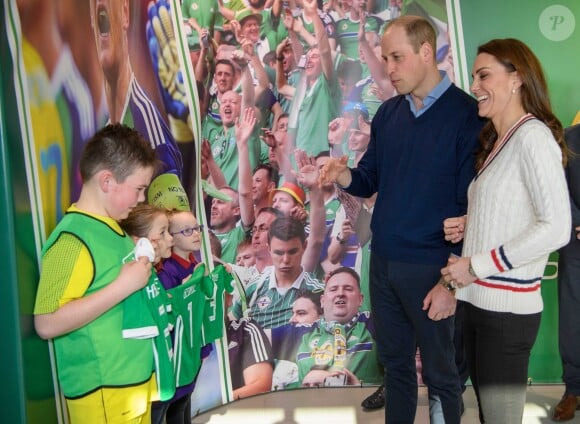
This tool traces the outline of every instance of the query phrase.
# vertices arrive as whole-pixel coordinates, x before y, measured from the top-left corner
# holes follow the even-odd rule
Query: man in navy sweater
[[[566,173],[570,195],[570,202],[572,210],[572,233],[570,242],[559,250],[558,276],[559,324],[559,346],[563,370],[562,378],[565,385],[565,392],[561,400],[551,412],[552,421],[568,421],[574,418],[576,410],[580,409],[580,313],[580,264],[580,159],[577,154],[569,155]],[[565,138],[569,149],[575,153],[580,152],[580,123],[566,129]]]
[[[453,246],[445,241],[442,224],[445,217],[465,214],[467,207],[467,188],[474,174],[474,156],[479,132],[483,124],[478,117],[476,101],[451,83],[446,74],[438,71],[435,58],[436,38],[434,30],[424,18],[406,15],[390,22],[382,38],[381,47],[389,79],[399,95],[382,104],[372,122],[370,145],[355,169],[348,169],[345,158],[334,158],[321,170],[321,182],[336,182],[352,195],[366,198],[378,192],[371,225],[373,236],[371,247],[370,282],[371,305],[376,328],[380,328],[376,335],[381,361],[385,367],[386,423],[412,423],[415,417],[417,401],[417,382],[415,370],[415,349],[419,345],[423,364],[423,380],[428,387],[430,400],[440,400],[445,424],[460,423],[461,385],[456,365],[453,339],[456,302],[453,287],[439,282],[440,271],[451,253],[460,254],[460,246]]]

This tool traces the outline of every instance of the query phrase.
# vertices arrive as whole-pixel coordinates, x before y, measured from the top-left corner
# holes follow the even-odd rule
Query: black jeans
[[[469,372],[479,405],[480,422],[498,424],[521,423],[525,404],[529,357],[539,329],[541,313],[522,315],[484,310],[467,303],[465,304],[464,337]]]

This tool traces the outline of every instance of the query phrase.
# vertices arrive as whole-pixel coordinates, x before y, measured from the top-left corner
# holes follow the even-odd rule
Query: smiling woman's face
[[[513,107],[521,107],[521,103],[519,95],[515,95],[520,85],[519,80],[515,71],[511,72],[501,63],[494,56],[487,53],[480,53],[475,59],[472,72],[473,78],[473,82],[470,89],[478,101],[479,116],[495,120],[503,115],[508,116]]]

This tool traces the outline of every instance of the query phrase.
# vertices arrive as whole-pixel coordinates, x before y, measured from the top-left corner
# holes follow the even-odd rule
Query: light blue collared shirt
[[[416,107],[410,94],[405,95],[406,100],[409,102],[411,111],[415,117],[418,117],[428,110],[443,94],[452,84],[450,80],[445,71],[439,71],[442,79],[437,85],[423,100],[423,108],[417,111]]]

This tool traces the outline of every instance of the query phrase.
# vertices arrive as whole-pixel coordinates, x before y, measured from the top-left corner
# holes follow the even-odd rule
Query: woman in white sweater
[[[479,115],[490,119],[480,135],[480,148],[476,160],[477,173],[468,190],[468,212],[466,216],[446,219],[444,223],[446,239],[455,243],[464,240],[462,258],[450,258],[448,266],[442,269],[442,284],[457,288],[457,298],[465,303],[464,339],[470,375],[478,400],[481,423],[521,423],[525,401],[529,356],[537,335],[543,306],[540,285],[549,254],[569,242],[571,222],[569,200],[563,166],[567,159],[562,126],[551,110],[545,78],[538,59],[523,42],[513,39],[495,39],[479,47],[473,68],[473,82],[471,90],[478,100]]]

